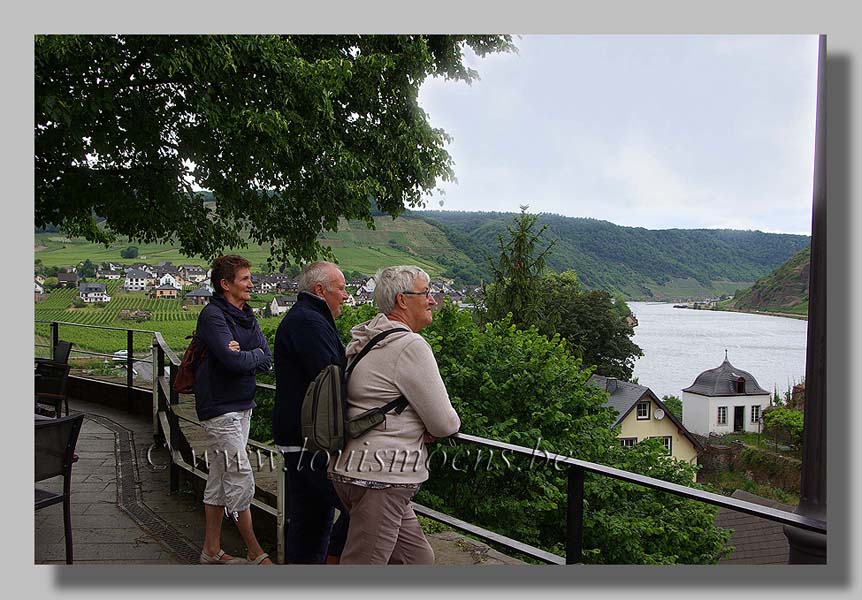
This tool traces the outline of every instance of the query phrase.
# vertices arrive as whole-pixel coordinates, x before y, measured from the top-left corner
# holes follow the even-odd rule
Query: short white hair
[[[378,270],[374,277],[375,287],[373,294],[374,303],[383,314],[390,314],[395,308],[397,294],[408,291],[412,291],[413,285],[417,278],[421,277],[429,284],[431,279],[424,270],[415,266],[404,265],[389,267]]]
[[[332,269],[338,269],[338,266],[333,263],[325,261],[317,261],[304,266],[298,277],[297,282],[299,291],[311,292],[317,283],[323,284],[326,289],[329,289],[332,282]]]

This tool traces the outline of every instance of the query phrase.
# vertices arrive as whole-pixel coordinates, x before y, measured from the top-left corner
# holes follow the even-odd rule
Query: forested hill
[[[547,263],[554,271],[575,270],[584,286],[618,291],[633,299],[675,299],[732,293],[735,289],[745,287],[767,274],[809,244],[809,236],[765,233],[758,231],[721,230],[704,229],[694,230],[671,229],[659,230],[619,226],[605,221],[540,213],[538,224],[548,226],[544,237],[556,241]],[[511,224],[516,214],[443,211],[415,211],[410,215],[425,220],[441,229],[455,247],[471,258],[485,278],[489,275],[485,256],[496,254],[498,236],[506,233],[506,226]]]
[[[727,306],[737,310],[786,313],[807,315],[808,309],[810,254],[810,246],[807,246],[771,273],[755,282],[752,287],[741,292]]]

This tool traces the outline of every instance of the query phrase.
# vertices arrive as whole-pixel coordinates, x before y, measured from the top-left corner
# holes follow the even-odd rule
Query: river
[[[797,319],[732,312],[678,309],[667,303],[629,302],[629,306],[639,321],[633,340],[642,350],[645,355],[636,361],[633,376],[638,378],[638,383],[648,387],[660,398],[666,395],[682,396],[681,390],[691,385],[699,373],[719,366],[724,359],[726,348],[731,365],[751,374],[760,386],[771,393],[776,386],[781,396],[792,384],[801,382],[805,373],[807,334],[807,321]]]

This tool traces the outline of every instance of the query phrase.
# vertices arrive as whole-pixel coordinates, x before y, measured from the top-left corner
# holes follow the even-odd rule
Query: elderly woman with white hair
[[[370,320],[354,327],[346,352],[349,365],[372,339],[386,331],[395,330],[374,345],[348,377],[348,419],[401,398],[407,399],[405,408],[387,413],[385,421],[356,439],[348,438],[343,453],[330,464],[329,476],[350,517],[350,526],[340,564],[434,564],[434,553],[420,527],[410,501],[428,476],[425,443],[457,432],[461,421],[451,404],[430,346],[418,332],[432,322],[435,303],[429,287],[429,275],[415,265],[383,268],[375,276],[374,302],[381,312]]]

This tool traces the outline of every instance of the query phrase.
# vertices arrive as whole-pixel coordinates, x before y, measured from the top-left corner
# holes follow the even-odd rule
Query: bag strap
[[[371,339],[347,368],[345,372],[345,382],[346,382],[355,365],[381,340],[392,334],[400,331],[409,332],[409,330],[402,328],[393,328],[380,333]],[[382,406],[372,410],[385,414],[394,409],[397,415],[407,408],[408,402],[403,395],[398,398],[389,402]]]
[[[382,332],[373,337],[360,352],[347,368],[345,372],[345,382],[355,366],[379,341],[392,334],[400,331],[403,332],[409,332],[409,330],[402,328],[394,328]]]

